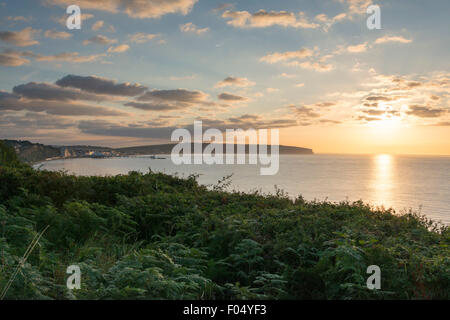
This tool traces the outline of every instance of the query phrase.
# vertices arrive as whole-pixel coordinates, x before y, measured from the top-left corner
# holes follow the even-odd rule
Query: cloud
[[[224,104],[220,104],[216,102],[208,100],[208,94],[198,90],[194,91],[183,89],[177,89],[161,90],[153,89],[155,90],[148,91],[135,99],[139,102],[148,102],[144,104],[133,102],[127,105],[142,109],[151,110],[172,110],[185,109],[197,107],[203,111],[208,111],[210,107],[214,107],[217,111],[217,108],[225,108],[230,106]]]
[[[204,102],[208,95],[200,91],[191,91],[183,89],[173,89],[171,90],[156,90],[148,91],[143,95],[137,98],[140,101],[148,101],[153,100],[168,101],[172,101],[188,103],[195,103]]]
[[[92,25],[91,30],[96,31],[97,31],[103,27],[104,26],[104,22],[103,20],[99,20],[97,21]]]
[[[430,125],[429,120],[441,117],[441,121],[446,121],[445,116],[449,114],[449,110],[448,99],[450,91],[450,75],[446,72],[433,72],[429,74],[424,74],[420,76],[415,75],[392,75],[378,74],[375,70],[371,70],[368,75],[367,82],[361,82],[361,86],[367,88],[364,90],[360,89],[353,92],[337,92],[331,95],[335,97],[339,96],[344,99],[339,103],[346,108],[338,108],[346,113],[346,115],[351,116],[355,113],[355,105],[362,114],[358,120],[367,121],[372,121],[383,120],[391,118],[396,118],[399,122],[422,125]]]
[[[301,12],[297,15],[291,12],[283,11],[278,12],[274,11],[269,12],[262,9],[252,14],[247,11],[233,11],[227,10],[222,13],[222,17],[229,20],[227,23],[235,27],[242,28],[263,28],[277,25],[283,27],[306,28],[318,28],[320,25],[308,21],[308,20],[303,12]]]
[[[246,101],[249,99],[241,96],[235,95],[228,93],[222,93],[218,95],[218,99],[228,101]]]
[[[312,108],[304,106],[300,106],[290,105],[289,108],[293,111],[295,115],[301,118],[316,118],[320,117],[320,114],[314,111]]]
[[[19,112],[15,111],[14,113],[2,112],[0,115],[0,136],[3,138],[10,138],[17,139],[22,138],[29,139],[29,138],[42,140],[42,137],[48,136],[55,137],[55,135],[61,137],[67,129],[75,127],[76,123],[73,119],[62,116],[49,115],[43,112]]]
[[[68,39],[73,36],[71,34],[67,32],[61,31],[61,32],[53,30],[48,30],[44,33],[45,37],[55,39]]]
[[[122,53],[130,49],[129,45],[125,44],[123,44],[113,47],[113,46],[107,49],[109,50],[106,50],[110,53]]]
[[[46,55],[33,54],[32,58],[34,58],[38,61],[45,61],[49,62],[56,61],[61,61],[75,63],[85,63],[97,61],[99,59],[105,56],[105,54],[98,54],[94,55],[82,56],[77,52],[64,52],[66,53],[55,54],[57,55],[52,55],[44,56]]]
[[[281,73],[279,76],[279,77],[284,78],[294,78],[298,76],[295,74]]]
[[[326,101],[328,102],[319,102],[312,105],[315,107],[324,108],[333,107],[331,106],[335,106],[338,104],[335,102],[330,102]]]
[[[297,51],[277,52],[270,54],[267,55],[261,58],[260,61],[269,63],[271,64],[279,62],[284,61],[295,59],[304,59],[304,58],[313,56],[314,52],[312,50],[305,48],[303,48]]]
[[[40,44],[39,43],[39,42],[33,38],[36,34],[40,32],[40,30],[36,30],[30,27],[28,27],[20,31],[15,32],[11,31],[0,31],[0,41],[3,41],[10,44],[20,47],[31,46]]]
[[[217,83],[215,87],[217,88],[221,88],[230,86],[239,87],[245,87],[254,86],[255,84],[254,82],[250,81],[246,78],[243,78],[230,76],[221,81]]]
[[[68,75],[56,81],[57,86],[65,87],[69,87],[76,88],[89,92],[99,94],[121,96],[128,96],[132,97],[144,93],[148,88],[137,83],[133,84],[127,82],[125,83],[118,83],[114,80],[104,78],[95,76],[86,76]]]
[[[224,3],[217,6],[217,7],[212,10],[217,13],[233,7],[234,5],[230,3]]]
[[[19,111],[24,110],[36,112],[44,112],[55,115],[74,116],[127,116],[126,113],[101,106],[98,106],[75,102],[54,101],[44,100],[34,100],[24,99],[19,95],[6,92],[0,90],[0,110],[4,110]]]
[[[405,38],[401,36],[384,36],[377,39],[376,39],[375,43],[378,44],[382,44],[391,42],[406,43],[410,43],[413,41]]]
[[[15,67],[21,66],[25,64],[29,64],[30,60],[27,59],[22,56],[19,52],[7,50],[1,53],[0,54],[0,65],[2,66]]]
[[[77,0],[76,4],[85,9],[104,11],[112,13],[119,13],[119,12],[127,14],[129,17],[141,19],[148,18],[158,18],[167,14],[180,13],[184,15],[188,14],[192,9],[194,5],[198,0]],[[64,7],[73,4],[73,0],[46,0],[47,5],[48,4],[56,5]]]
[[[371,95],[373,96],[369,96],[365,98],[365,100],[370,101],[390,101],[394,100],[390,97],[377,95]]]
[[[265,62],[271,64],[282,62],[287,66],[294,67],[300,67],[304,69],[308,69],[317,71],[321,72],[325,72],[330,71],[334,69],[333,65],[324,63],[325,60],[329,58],[329,56],[320,57],[317,47],[313,50],[307,48],[303,48],[297,51],[277,52],[269,54],[260,58],[260,62]],[[307,62],[303,60],[308,59]]]
[[[6,17],[6,20],[11,21],[15,21],[15,22],[19,21],[26,22],[33,20],[32,19],[31,17],[17,16],[10,16]]]
[[[104,45],[108,45],[112,44],[117,43],[117,40],[115,39],[109,39],[108,37],[101,35],[97,35],[87,40],[85,40],[83,41],[83,45],[87,45],[92,43],[97,44]]]
[[[66,27],[66,23],[67,21],[68,15],[65,15],[58,18],[54,17],[52,20],[65,27]],[[83,28],[83,23],[88,20],[94,18],[94,15],[89,13],[81,13],[81,18],[82,26]]]
[[[97,135],[123,137],[150,138],[156,138],[169,140],[173,131],[179,128],[185,128],[190,131],[193,132],[192,124],[186,125],[166,126],[167,120],[161,116],[156,121],[136,123],[120,124],[107,121],[80,121],[78,127],[83,133]],[[248,114],[232,117],[222,120],[218,119],[202,118],[197,119],[203,121],[203,129],[215,128],[224,131],[227,129],[241,129],[245,130],[252,129],[268,129],[294,127],[298,125],[296,120],[288,119],[266,119],[260,115]]]
[[[253,15],[246,11],[225,11],[222,15],[223,18],[230,19],[227,23],[235,27],[244,28],[262,28],[276,25],[285,27],[304,28],[318,28],[320,25],[308,21],[304,13],[300,12],[297,17],[293,12],[281,11],[277,12],[273,11],[268,12],[262,9],[255,13]]]
[[[29,99],[54,100],[61,101],[80,100],[101,101],[106,99],[105,97],[99,96],[95,94],[84,92],[78,89],[72,88],[65,88],[58,86],[54,84],[44,83],[29,82],[29,83],[16,86],[13,89],[13,93]]]
[[[323,64],[325,63],[307,61],[303,62],[295,61],[293,61],[288,63],[289,66],[295,66],[300,67],[304,69],[314,70],[320,72],[326,72],[330,71],[334,69],[333,65],[329,64]]]
[[[228,128],[239,128],[244,130],[253,129],[265,129],[284,128],[297,126],[297,121],[292,119],[265,119],[259,115],[249,114],[245,114],[237,117],[230,117],[224,121],[215,124],[223,129]]]
[[[166,103],[161,101],[157,102],[137,102],[133,101],[123,104],[126,106],[128,106],[143,110],[150,111],[166,111],[179,110],[184,109],[190,106],[189,104],[182,104]]]
[[[348,5],[348,13],[351,15],[362,15],[366,14],[367,7],[371,5],[372,4],[372,0],[339,0],[340,2]]]
[[[78,127],[83,133],[96,135],[121,137],[154,138],[169,140],[173,131],[179,128],[185,128],[192,132],[192,125],[166,126],[159,125],[164,122],[158,121],[150,123],[134,123],[122,125],[115,123],[103,121],[80,121]],[[297,126],[297,121],[290,119],[265,119],[258,115],[241,115],[243,116],[231,117],[225,120],[207,119],[197,119],[202,121],[204,130],[211,128],[215,128],[223,131],[227,129],[241,129],[245,130],[252,129],[265,129],[284,128]]]
[[[130,41],[136,43],[141,44],[147,42],[156,38],[160,36],[159,34],[148,34],[140,32],[130,35],[129,34]]]
[[[338,22],[340,22],[350,17],[347,13],[340,13],[331,18],[330,18],[325,14],[318,14],[315,18],[315,19],[323,24],[322,27],[326,33],[332,25]]]
[[[442,121],[444,122],[439,122],[433,125],[436,126],[450,126],[450,121]]]
[[[7,132],[11,130],[17,129],[17,132],[11,137],[17,136],[18,132],[21,136],[24,134],[19,132],[22,130],[33,129],[32,133],[36,133],[34,130],[39,129],[53,130],[56,129],[66,129],[69,127],[73,126],[77,123],[71,119],[66,118],[61,116],[57,116],[51,115],[41,112],[26,112],[23,114],[8,114],[2,113],[0,116],[0,129],[6,129]],[[3,138],[5,136],[2,134]]]
[[[47,62],[60,61],[75,63],[84,63],[93,62],[98,60],[102,57],[107,55],[103,54],[91,55],[86,56],[82,56],[77,52],[69,52],[61,53],[53,55],[43,55],[34,53],[30,51],[24,51],[6,50],[0,54],[0,61],[3,60],[3,63],[8,64],[11,66],[19,66],[30,62],[27,58],[32,58],[38,61],[43,61]]]
[[[382,118],[378,117],[361,116],[359,116],[355,119],[364,121],[369,122],[382,120]]]
[[[357,45],[349,46],[347,47],[347,51],[350,53],[359,53],[366,52],[368,47],[368,43],[367,42]]]
[[[172,133],[178,127],[168,127],[136,125],[131,124],[123,125],[118,124],[104,121],[95,120],[93,121],[80,121],[78,127],[81,132],[88,134],[105,136],[124,137],[149,138],[165,139],[169,140]]]
[[[422,118],[436,118],[448,113],[448,110],[440,108],[431,108],[427,106],[413,105],[409,107],[409,111],[405,112],[409,115],[411,115]]]
[[[324,119],[320,119],[319,122],[319,123],[328,124],[340,124],[343,122],[335,120]]]
[[[209,31],[209,28],[207,27],[203,28],[199,28],[194,24],[190,22],[180,26],[180,30],[184,33],[191,33],[199,35],[203,34]]]
[[[366,110],[362,110],[362,112],[371,116],[380,116],[386,113],[386,111],[385,110],[377,109],[368,109]]]

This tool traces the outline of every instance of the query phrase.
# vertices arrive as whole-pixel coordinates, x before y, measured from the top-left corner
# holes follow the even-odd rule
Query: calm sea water
[[[274,193],[276,187],[285,191],[292,197],[301,195],[308,200],[321,200],[338,201],[347,200],[352,201],[360,199],[375,206],[393,207],[397,212],[410,209],[420,212],[435,220],[450,224],[450,157],[373,155],[281,155],[279,173],[273,176],[260,176],[258,165],[185,165],[177,166],[172,163],[169,155],[165,160],[152,159],[147,156],[122,158],[90,159],[85,158],[49,161],[36,165],[48,170],[65,170],[78,175],[109,175],[124,174],[132,170],[146,172],[150,167],[152,171],[173,174],[184,177],[194,173],[200,174],[198,182],[207,185],[215,185],[222,177],[232,174],[231,189],[243,191],[252,191],[259,190],[265,193]]]

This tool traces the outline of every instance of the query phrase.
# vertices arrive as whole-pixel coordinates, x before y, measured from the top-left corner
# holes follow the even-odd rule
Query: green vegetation
[[[163,174],[131,172],[127,175],[108,177],[75,177],[62,172],[39,171],[18,163],[5,145],[0,145],[0,294],[13,279],[4,299],[450,299],[450,233],[448,227],[440,226],[412,213],[398,216],[391,211],[373,209],[361,202],[351,203],[306,202],[301,198],[292,201],[281,192],[273,196],[223,191],[223,183],[210,190],[197,184],[195,177],[181,179]],[[382,274],[381,289],[372,291],[366,288],[366,267],[374,264],[380,266]],[[81,290],[66,289],[66,268],[73,264],[80,265],[82,273]]]

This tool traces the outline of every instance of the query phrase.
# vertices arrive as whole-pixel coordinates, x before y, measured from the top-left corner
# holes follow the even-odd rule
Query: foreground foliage
[[[306,202],[301,197],[293,201],[280,192],[274,196],[223,191],[219,186],[211,190],[197,184],[195,177],[181,179],[163,174],[131,172],[127,175],[108,177],[75,177],[62,172],[39,171],[17,163],[13,156],[4,152],[0,165],[0,292],[5,288],[24,253],[37,234],[49,226],[23,265],[6,293],[6,299],[450,299],[450,233],[448,227],[439,226],[413,213],[398,216],[389,210],[371,208],[361,202],[350,203]],[[66,289],[66,267],[73,264],[80,265],[82,273],[81,290]],[[366,267],[374,264],[380,266],[382,273],[381,290],[368,290],[366,286]]]

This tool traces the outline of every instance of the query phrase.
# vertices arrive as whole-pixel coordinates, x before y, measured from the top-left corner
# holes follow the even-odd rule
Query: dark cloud
[[[222,93],[218,95],[218,99],[228,101],[244,101],[249,100],[246,98],[241,96],[235,95],[228,93]]]
[[[0,110],[8,110],[19,111],[23,110],[37,112],[46,112],[49,114],[57,115],[74,116],[127,116],[128,114],[108,108],[102,106],[98,106],[74,102],[39,100],[32,100],[24,99],[17,95],[8,92],[0,91]]]
[[[193,103],[204,102],[208,95],[200,91],[190,91],[183,89],[174,89],[172,90],[156,90],[148,91],[143,95],[137,98],[140,101],[160,100],[167,101],[171,101],[189,103]]]
[[[287,119],[265,119],[259,115],[249,114],[245,114],[243,115],[234,117],[230,117],[224,120],[212,119],[208,119],[204,118],[198,119],[203,121],[203,126],[207,128],[216,128],[225,132],[226,129],[240,129],[244,130],[253,129],[266,129],[279,128],[292,127],[297,125],[297,122],[295,120]]]
[[[122,96],[136,96],[146,91],[148,88],[139,84],[123,83],[117,83],[116,81],[108,79],[95,76],[86,76],[68,75],[63,78],[55,82],[57,85],[63,87],[71,87],[81,89],[88,92],[100,94]]]
[[[316,107],[321,107],[325,108],[333,106],[337,105],[336,104],[335,102],[320,102],[322,103],[317,103],[313,105]]]
[[[365,99],[365,100],[370,101],[392,101],[392,98],[384,96],[370,96]]]
[[[193,133],[192,124],[175,126],[160,126],[164,124],[163,119],[155,119],[157,120],[144,123],[132,124],[120,124],[103,121],[80,121],[78,127],[83,133],[96,135],[126,137],[144,138],[165,139],[169,140],[173,131],[179,128],[184,128]],[[202,121],[204,131],[210,128],[215,128],[225,132],[226,129],[240,129],[244,130],[253,129],[266,129],[283,128],[297,126],[297,121],[288,119],[264,119],[257,115],[243,115],[238,117],[232,117],[224,120],[212,119],[197,119]]]
[[[221,81],[216,84],[216,87],[219,88],[231,86],[240,87],[247,87],[255,85],[255,83],[251,81],[250,82],[247,78],[243,78],[230,76]]]
[[[439,108],[432,108],[427,106],[413,105],[409,107],[409,111],[405,112],[409,115],[412,115],[417,117],[426,118],[436,118],[441,116],[449,112],[445,109]]]
[[[130,125],[123,125],[102,121],[80,121],[78,127],[82,132],[88,134],[106,136],[125,137],[148,138],[166,139],[170,140],[171,134],[178,127],[163,127],[141,126],[129,124]]]
[[[319,123],[328,124],[338,124],[342,123],[341,121],[333,120],[324,119],[320,119],[319,122]]]
[[[225,107],[215,102],[207,100],[208,96],[207,94],[201,91],[191,91],[184,89],[173,89],[169,90],[156,90],[148,91],[144,94],[136,98],[139,101],[144,101],[149,103],[143,104],[130,103],[129,105],[143,109],[153,110],[156,108],[162,110],[169,110],[184,109],[192,107],[198,107],[203,108],[206,112],[211,107]]]
[[[30,83],[20,85],[13,87],[13,92],[18,95],[31,99],[52,100],[64,101],[75,100],[83,100],[100,101],[105,100],[105,98],[97,95],[80,91],[82,90],[71,88],[64,88],[53,84],[43,83],[30,82]]]
[[[409,88],[414,88],[418,87],[422,85],[422,83],[415,81],[409,81],[411,82],[407,82],[406,85]]]
[[[0,64],[11,66],[18,66],[29,63],[29,60],[26,58],[32,58],[38,61],[51,62],[56,61],[60,61],[74,63],[87,63],[96,61],[107,54],[100,54],[83,56],[76,52],[65,52],[53,55],[46,55],[36,54],[30,51],[26,51],[4,50],[0,55]]]
[[[362,116],[358,116],[357,119],[358,120],[367,121],[365,122],[378,121],[382,119],[378,117],[376,117]]]
[[[362,110],[362,112],[371,116],[379,116],[385,114],[386,111],[385,110],[373,109],[368,109],[366,110]]]
[[[298,107],[294,105],[290,105],[289,108],[293,111],[296,116],[303,118],[316,118],[320,117],[320,114],[316,112],[311,108],[304,106],[300,106]]]
[[[5,51],[1,53],[0,54],[0,66],[17,67],[26,64],[30,64],[30,61],[22,56],[23,55],[16,53],[18,52],[10,51]]]
[[[146,103],[136,102],[132,101],[124,104],[126,106],[128,106],[143,110],[156,111],[167,111],[184,109],[185,108],[189,106],[185,104],[175,104],[160,102],[150,102]]]
[[[96,36],[89,38],[91,39],[85,40],[83,41],[83,45],[87,45],[93,43],[93,44],[106,45],[110,45],[116,43],[117,43],[117,39],[110,39],[107,37],[103,35],[96,35]]]
[[[69,127],[73,127],[76,123],[75,121],[59,116],[55,116],[44,113],[27,112],[24,114],[4,114],[0,115],[0,127],[3,131],[17,129],[34,129],[32,130],[41,129],[45,129],[49,130],[56,129],[66,129]]]
[[[0,31],[0,41],[3,41],[10,44],[21,47],[37,45],[39,42],[33,39],[34,35],[40,32],[39,30],[35,30],[30,27],[28,27],[24,29],[23,30],[14,32],[15,31]]]

